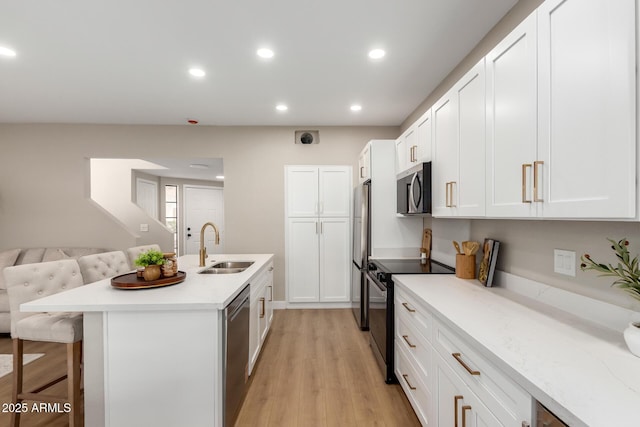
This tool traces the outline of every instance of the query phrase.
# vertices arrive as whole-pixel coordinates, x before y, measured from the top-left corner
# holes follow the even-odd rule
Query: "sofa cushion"
[[[0,252],[0,289],[6,289],[6,287],[2,273],[2,270],[6,267],[14,265],[20,252],[20,249],[11,249]],[[2,311],[2,308],[0,308],[0,311]]]
[[[58,248],[46,248],[44,253],[43,255],[42,262],[58,261],[59,260],[69,258],[69,257],[62,249]]]
[[[37,263],[41,262],[46,248],[31,248],[29,249],[23,249],[18,256],[17,261],[16,259],[15,265]]]

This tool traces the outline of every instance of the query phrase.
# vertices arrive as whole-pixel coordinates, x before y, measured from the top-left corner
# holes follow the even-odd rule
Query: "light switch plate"
[[[149,225],[147,224],[140,224],[140,231],[143,232],[148,232],[149,230]]]
[[[563,250],[558,249],[554,249],[554,272],[561,274],[576,277],[576,255],[575,251]]]

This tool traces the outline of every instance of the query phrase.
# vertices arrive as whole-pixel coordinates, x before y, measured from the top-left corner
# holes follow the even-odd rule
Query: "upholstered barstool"
[[[79,258],[78,261],[83,279],[85,284],[92,283],[104,279],[113,277],[117,275],[124,274],[132,270],[127,259],[127,257],[123,251],[108,252],[84,256]]]
[[[146,245],[134,247],[127,249],[127,253],[129,260],[130,265],[132,269],[136,269],[135,263],[135,259],[141,254],[151,249],[158,251],[161,251],[159,244],[152,244],[150,245]]]
[[[81,407],[81,367],[83,327],[82,313],[29,313],[20,311],[21,304],[83,285],[83,281],[78,263],[74,258],[56,261],[7,267],[3,271],[9,299],[11,319],[11,334],[13,342],[13,385],[12,402],[16,404],[25,400],[52,403],[70,404],[69,421],[70,427],[82,426]],[[24,340],[64,343],[67,349],[67,374],[31,391],[23,392],[23,344]],[[44,394],[44,390],[60,382],[67,377],[67,399]],[[11,427],[18,427],[20,422],[20,412],[12,412]]]

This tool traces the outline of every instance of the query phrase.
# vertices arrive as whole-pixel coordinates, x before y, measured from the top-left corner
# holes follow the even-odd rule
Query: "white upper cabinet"
[[[490,217],[524,217],[536,215],[536,205],[532,203],[531,184],[533,177],[533,163],[536,159],[536,108],[537,102],[536,51],[537,47],[536,24],[536,13],[534,12],[517,27],[486,56],[486,215]]]
[[[537,188],[543,217],[619,218],[631,218],[636,216],[636,151],[635,114],[636,91],[635,0],[548,0],[538,8],[538,73],[539,79],[538,102],[538,153]]]
[[[286,169],[287,177],[287,217],[342,217],[350,215],[351,168],[342,166],[291,166]]]
[[[454,90],[449,90],[433,107],[433,153],[432,176],[432,204],[433,216],[453,216],[456,202],[452,198],[453,187],[458,179],[458,152],[456,114],[454,103]]]
[[[485,216],[485,185],[484,181],[485,169],[485,82],[484,59],[475,66],[441,99],[433,106],[433,176],[432,181],[433,203],[433,215],[442,217],[447,216]]]
[[[361,153],[358,160],[358,167],[359,165],[358,174],[358,183],[361,184],[367,180],[371,178],[370,168],[371,162],[371,151],[370,144],[367,144]]]
[[[432,144],[432,115],[430,109],[424,114],[401,135],[396,142],[396,156],[397,160],[396,173],[399,174],[422,162],[426,162],[431,160]]]

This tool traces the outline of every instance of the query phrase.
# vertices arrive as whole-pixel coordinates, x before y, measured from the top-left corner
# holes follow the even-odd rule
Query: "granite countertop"
[[[449,275],[396,275],[394,281],[430,307],[437,319],[457,332],[497,367],[519,384],[535,398],[566,422],[573,426],[607,427],[637,426],[640,422],[640,359],[628,351],[620,331],[615,331],[558,309],[500,288],[485,288],[476,281],[459,279]]]
[[[264,266],[273,259],[273,254],[211,254],[205,264],[210,267],[214,262],[235,260],[254,261],[252,265],[242,272],[233,274],[197,274],[206,267],[199,267],[198,255],[186,255],[178,259],[178,270],[186,272],[187,276],[184,282],[170,286],[149,289],[133,290],[116,289],[111,286],[110,279],[106,279],[33,301],[21,305],[21,310],[27,312],[61,311],[78,312],[114,311],[192,310],[222,309],[250,283]]]

